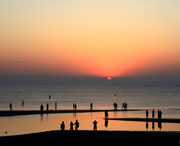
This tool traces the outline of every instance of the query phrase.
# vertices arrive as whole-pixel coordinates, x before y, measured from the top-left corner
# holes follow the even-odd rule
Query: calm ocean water
[[[40,104],[45,104],[49,103],[50,109],[54,109],[54,104],[56,100],[58,104],[58,109],[71,109],[73,102],[77,104],[79,109],[89,108],[89,103],[93,102],[95,108],[99,109],[100,108],[112,108],[113,102],[117,102],[120,107],[123,102],[127,102],[130,108],[170,108],[180,108],[180,87],[141,87],[116,86],[112,86],[104,85],[106,86],[96,85],[91,85],[87,86],[79,85],[75,86],[75,85],[70,86],[52,85],[47,86],[45,85],[32,85],[4,86],[0,85],[0,110],[9,110],[9,103],[12,102],[13,108],[18,110],[23,108],[21,106],[23,99],[25,102],[24,109],[39,109]],[[51,95],[51,100],[48,99],[49,95]],[[175,113],[176,111],[172,111]]]

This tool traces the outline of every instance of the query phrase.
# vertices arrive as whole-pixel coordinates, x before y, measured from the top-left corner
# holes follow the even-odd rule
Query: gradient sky
[[[142,74],[167,73],[173,73],[180,72],[180,0],[0,0],[0,74],[15,74],[24,75],[29,74],[46,75],[69,75],[98,76],[102,77],[107,76],[111,76],[115,77]]]

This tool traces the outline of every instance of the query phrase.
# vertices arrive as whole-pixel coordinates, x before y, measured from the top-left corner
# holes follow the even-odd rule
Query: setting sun
[[[112,77],[107,77],[107,80],[112,80]]]

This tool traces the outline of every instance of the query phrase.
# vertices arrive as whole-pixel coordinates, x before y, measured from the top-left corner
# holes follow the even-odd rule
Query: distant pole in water
[[[57,110],[57,100],[55,103],[55,110]]]

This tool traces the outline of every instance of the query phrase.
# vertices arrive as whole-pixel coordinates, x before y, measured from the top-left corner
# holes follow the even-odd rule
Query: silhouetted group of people
[[[162,117],[162,111],[160,110],[158,110],[158,119],[161,119]],[[155,110],[153,108],[152,113],[152,118],[156,117],[155,116]],[[149,115],[149,111],[147,110],[146,110],[146,117],[147,119]]]
[[[161,120],[162,116],[162,111],[160,110],[157,111],[157,116],[159,120],[157,121],[158,125],[158,128],[161,129],[162,129],[162,124]],[[155,118],[155,111],[153,108],[152,113],[152,118]],[[155,123],[156,122],[152,121],[152,128],[154,131],[155,127]],[[149,111],[147,110],[146,110],[146,117],[147,119],[149,115]],[[146,129],[148,129],[149,125],[147,120],[146,125]]]
[[[70,130],[73,131],[74,130],[74,126],[75,124],[75,130],[77,131],[79,127],[80,124],[79,123],[77,119],[74,124],[72,121],[70,123]]]
[[[80,125],[78,120],[76,120],[74,124],[72,121],[70,123],[70,131],[74,131],[74,126],[75,124],[75,131],[78,131],[79,125]],[[93,122],[93,130],[96,131],[97,131],[97,123],[98,123],[95,119]],[[63,120],[60,126],[61,131],[64,131],[65,129],[65,124]]]
[[[122,105],[122,109],[127,110],[128,105],[126,104],[128,103],[123,103]]]

